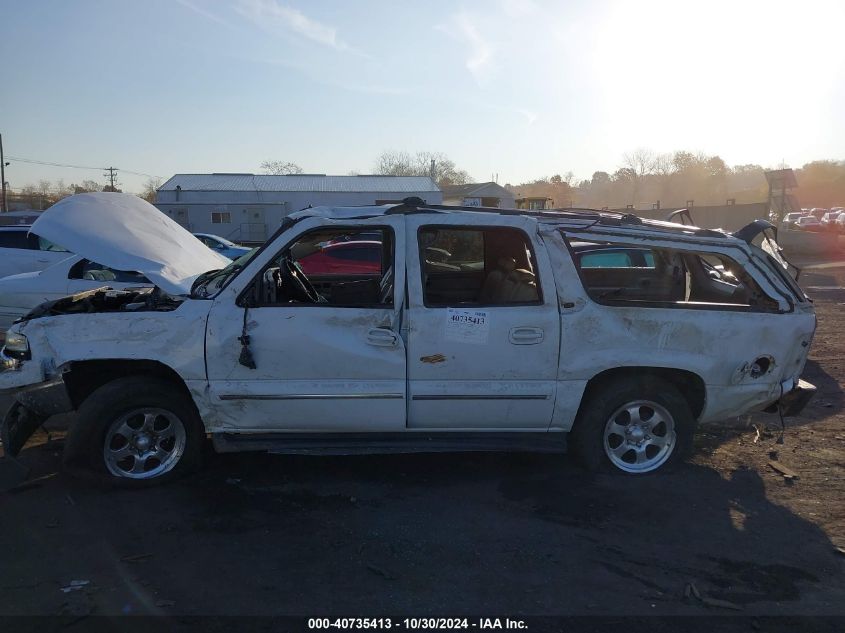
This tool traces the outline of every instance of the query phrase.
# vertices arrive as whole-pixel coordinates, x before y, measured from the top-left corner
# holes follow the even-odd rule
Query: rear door
[[[560,334],[560,320],[553,277],[545,248],[537,236],[536,223],[529,218],[481,214],[448,214],[433,221],[431,216],[407,216],[406,231],[408,246],[408,326],[409,428],[449,430],[548,430],[555,402]]]

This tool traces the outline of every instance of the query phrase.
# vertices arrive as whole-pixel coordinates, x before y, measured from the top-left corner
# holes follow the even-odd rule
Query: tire
[[[131,376],[114,380],[98,388],[84,400],[78,411],[78,419],[68,432],[63,458],[65,466],[74,474],[92,478],[98,483],[130,488],[146,487],[170,481],[198,469],[201,462],[205,431],[194,404],[184,392],[166,380],[145,376]]]
[[[594,388],[581,408],[569,438],[572,449],[579,462],[589,471],[605,471],[624,474],[643,474],[669,469],[690,454],[692,449],[695,421],[687,401],[673,384],[656,377],[631,377],[627,379],[616,379]]]

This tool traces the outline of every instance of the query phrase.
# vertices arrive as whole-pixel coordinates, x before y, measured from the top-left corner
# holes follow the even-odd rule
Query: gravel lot
[[[805,375],[820,391],[803,416],[788,421],[784,445],[776,444],[778,418],[762,415],[700,430],[694,459],[668,475],[633,478],[588,475],[560,456],[473,454],[347,457],[295,457],[259,455],[210,455],[204,472],[169,486],[142,491],[97,490],[60,472],[61,431],[49,442],[40,434],[22,455],[36,481],[0,495],[0,614],[62,614],[72,618],[93,614],[354,614],[695,615],[700,614],[845,615],[845,555],[836,547],[845,548],[845,418],[841,385],[845,379],[845,317],[843,313],[845,269],[827,269],[804,275],[802,282],[817,301],[820,326]],[[777,461],[800,473],[798,480],[787,480],[767,464],[776,452]],[[73,580],[90,581],[78,591],[62,592]],[[764,431],[757,442],[753,422]]]

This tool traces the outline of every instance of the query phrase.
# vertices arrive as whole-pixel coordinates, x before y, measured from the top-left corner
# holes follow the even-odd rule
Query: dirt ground
[[[788,420],[783,444],[776,444],[780,420],[771,414],[731,421],[728,427],[706,427],[699,432],[695,457],[671,474],[630,478],[583,473],[566,457],[543,455],[472,454],[346,457],[295,457],[260,455],[211,455],[203,472],[175,484],[144,491],[99,491],[60,471],[61,432],[48,443],[43,435],[22,454],[35,481],[0,495],[0,614],[59,614],[74,618],[91,614],[436,615],[689,615],[712,614],[795,615],[845,615],[845,554],[845,470],[845,417],[842,384],[845,373],[845,268],[808,272],[800,280],[818,305],[819,327],[805,375],[820,391],[802,416]],[[799,479],[787,479],[768,465],[773,458],[798,473]],[[88,581],[80,589],[63,592],[74,581]]]

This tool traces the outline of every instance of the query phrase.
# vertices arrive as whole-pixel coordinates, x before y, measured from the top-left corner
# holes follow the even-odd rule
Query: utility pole
[[[113,167],[104,168],[107,172],[103,174],[105,178],[109,179],[108,191],[115,192],[117,191],[116,186],[116,178],[118,169]]]
[[[0,134],[0,183],[2,183],[2,198],[0,198],[0,210],[4,213],[8,211],[6,191],[5,169],[6,163],[4,158],[2,140],[2,134]]]

